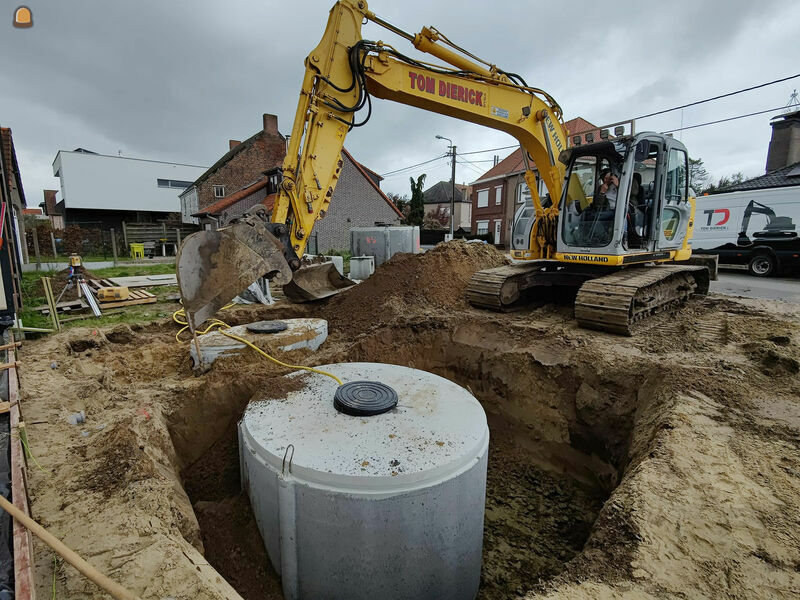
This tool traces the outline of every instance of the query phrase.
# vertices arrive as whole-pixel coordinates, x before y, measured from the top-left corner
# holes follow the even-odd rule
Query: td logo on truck
[[[720,209],[712,209],[704,210],[703,212],[707,217],[707,223],[701,228],[705,230],[726,229],[728,227],[723,227],[728,221],[730,217],[730,210],[726,208],[722,208]],[[716,214],[721,218],[716,223],[712,223]]]

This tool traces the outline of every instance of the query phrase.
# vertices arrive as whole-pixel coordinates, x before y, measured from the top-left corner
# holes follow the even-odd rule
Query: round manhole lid
[[[339,412],[353,416],[371,416],[384,413],[395,407],[398,402],[397,392],[391,387],[382,383],[373,381],[354,381],[343,384],[337,388],[334,398],[334,406]]]
[[[287,329],[288,325],[286,322],[277,320],[265,320],[247,324],[246,327],[247,331],[254,333],[260,333],[265,334],[281,332]]]

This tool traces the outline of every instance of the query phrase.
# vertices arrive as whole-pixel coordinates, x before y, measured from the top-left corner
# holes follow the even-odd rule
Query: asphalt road
[[[800,277],[756,277],[744,272],[729,271],[720,269],[719,274],[719,280],[711,282],[710,291],[722,294],[755,298],[762,298],[780,300],[800,304]]]

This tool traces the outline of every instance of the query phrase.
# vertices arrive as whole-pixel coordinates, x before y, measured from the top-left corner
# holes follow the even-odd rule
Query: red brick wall
[[[225,197],[256,181],[265,170],[281,166],[285,155],[285,140],[278,134],[277,125],[277,118],[272,115],[264,115],[264,130],[252,138],[243,142],[244,148],[239,149],[226,163],[222,165],[198,186],[198,210],[202,210],[218,200],[214,195],[214,185],[225,185]]]
[[[500,245],[507,245],[506,224],[507,226],[506,209],[509,191],[506,179],[496,179],[488,182],[474,184],[471,195],[472,208],[471,227],[471,233],[476,234],[478,229],[477,224],[478,221],[489,221],[488,229],[490,233],[494,233],[496,220],[501,220],[501,234],[499,240],[495,240],[495,244]],[[478,192],[482,190],[489,190],[488,206],[483,208],[478,208]],[[495,196],[495,188],[501,186],[501,204],[497,206]],[[513,189],[510,201],[513,202]]]

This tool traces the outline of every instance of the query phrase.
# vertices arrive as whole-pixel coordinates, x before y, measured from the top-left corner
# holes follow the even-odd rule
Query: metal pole
[[[129,246],[128,241],[127,230],[125,221],[123,221],[122,224],[123,237],[124,245],[124,251],[127,252],[129,251]]]
[[[454,209],[455,201],[455,192],[456,154],[456,146],[452,144],[452,192],[450,206],[450,236],[452,240],[454,236],[454,225],[455,213]]]
[[[54,261],[57,257],[57,248],[55,239],[53,231],[51,229],[50,233],[50,237],[53,251]]]
[[[181,243],[181,232],[180,228],[175,228],[176,234],[176,240],[175,251],[177,257],[177,252],[179,247]]]

